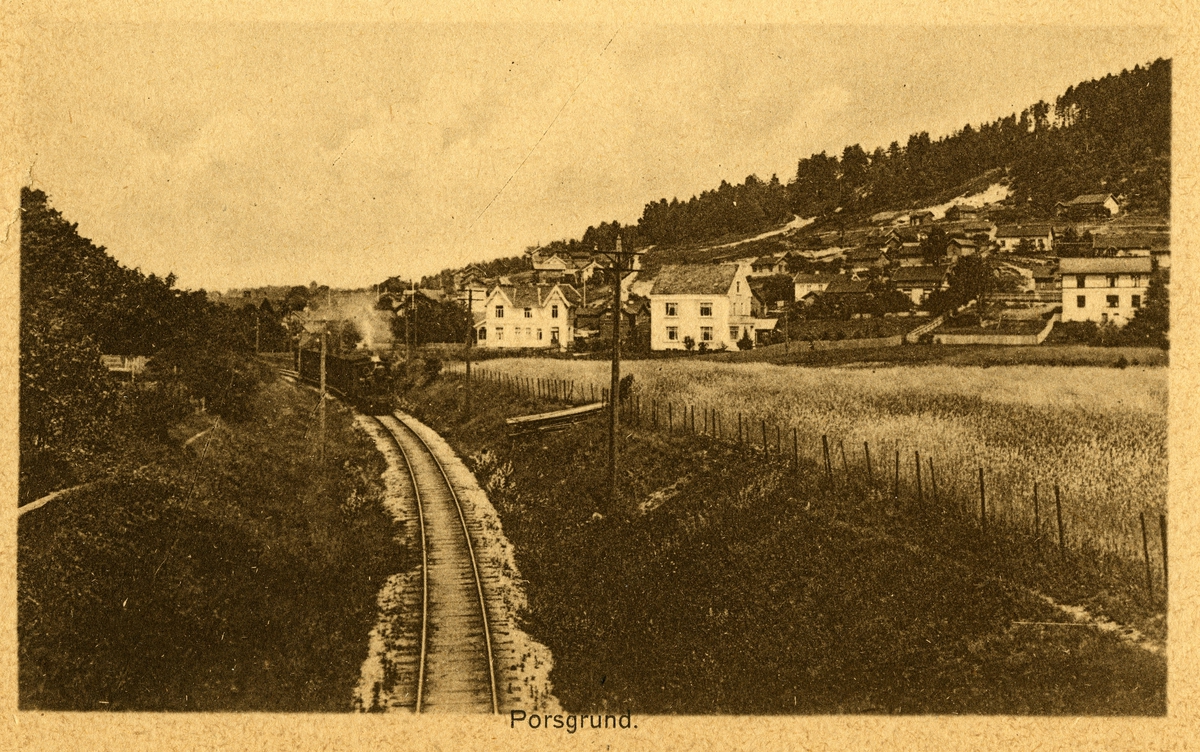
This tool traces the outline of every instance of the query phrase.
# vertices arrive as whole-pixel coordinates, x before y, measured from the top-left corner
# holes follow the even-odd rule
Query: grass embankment
[[[1061,615],[1018,582],[1032,579],[1060,598],[1113,587],[1126,597],[1125,575],[1073,560],[1052,566],[1053,549],[1036,557],[1014,556],[1011,540],[989,537],[930,506],[893,508],[869,494],[822,492],[817,468],[807,462],[798,477],[723,442],[631,428],[623,444],[622,503],[605,510],[605,435],[599,420],[552,434],[507,438],[502,418],[546,409],[550,404],[514,395],[490,383],[476,383],[472,413],[464,412],[463,380],[449,377],[408,395],[406,407],[437,428],[470,462],[498,510],[529,588],[528,631],[553,651],[555,694],[568,710],[627,709],[644,713],[971,713],[1162,714],[1165,710],[1165,660],[1088,628],[1014,623],[1064,620]],[[1127,608],[1140,609],[1131,594]]]
[[[134,475],[125,473],[22,516],[18,529],[19,689],[22,709],[119,710],[258,710],[325,711],[348,710],[374,620],[376,591],[404,554],[393,541],[393,523],[378,502],[382,461],[369,440],[353,430],[350,413],[335,404],[329,407],[325,462],[316,457],[315,395],[276,380],[254,398],[251,418],[239,424],[223,423],[174,458]]]

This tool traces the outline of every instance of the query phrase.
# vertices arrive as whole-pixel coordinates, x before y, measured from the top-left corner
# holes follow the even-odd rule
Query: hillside
[[[739,184],[723,183],[688,200],[662,198],[648,203],[636,224],[624,226],[614,221],[588,227],[579,239],[556,240],[540,249],[548,253],[586,254],[596,247],[611,248],[620,233],[626,247],[652,247],[644,260],[649,271],[663,264],[714,260],[728,254],[753,255],[827,244],[856,232],[873,214],[938,206],[1002,183],[1008,190],[1002,205],[1008,222],[1051,218],[1056,203],[1087,193],[1111,193],[1119,197],[1124,211],[1134,215],[1166,216],[1170,209],[1171,59],[1160,60],[1070,87],[1052,103],[1039,101],[1018,112],[975,127],[969,124],[935,141],[928,132],[912,133],[904,144],[896,142],[869,151],[860,144],[847,145],[840,155],[816,154],[798,160],[796,173],[786,185],[775,175],[766,181],[752,174]],[[800,217],[813,219],[806,227],[726,249],[715,248],[783,228]]]

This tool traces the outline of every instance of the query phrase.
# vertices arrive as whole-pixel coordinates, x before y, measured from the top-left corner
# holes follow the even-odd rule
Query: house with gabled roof
[[[949,289],[949,267],[942,265],[902,267],[894,270],[891,276],[891,285],[897,290],[910,298],[914,305],[920,306],[936,291]]]
[[[1028,241],[1037,252],[1048,252],[1053,250],[1055,233],[1053,227],[1048,224],[1037,224],[1021,225],[1001,225],[996,229],[995,240],[1001,252],[1012,252],[1017,250],[1022,241]]]
[[[957,204],[947,209],[945,213],[945,219],[948,221],[954,221],[977,220],[980,215],[980,208],[964,204]]]
[[[582,298],[571,284],[542,284],[498,285],[490,290],[485,301],[482,321],[476,327],[477,346],[496,349],[509,348],[566,349],[573,343],[575,313]]]
[[[1092,321],[1103,324],[1109,323],[1121,326],[1129,322],[1144,303],[1152,271],[1151,258],[1126,257],[1122,258],[1064,258],[1060,260],[1059,269],[1062,291],[1062,321]]]
[[[708,349],[733,348],[742,337],[755,338],[755,321],[752,308],[752,294],[749,283],[748,266],[740,264],[690,264],[664,266],[659,270],[649,294],[651,324],[650,345],[652,350],[685,349],[685,339],[691,338],[697,348],[704,344]]]
[[[1080,195],[1068,202],[1058,202],[1055,207],[1057,215],[1077,220],[1112,217],[1120,213],[1120,205],[1112,194],[1098,193]]]
[[[787,261],[784,254],[760,256],[751,263],[751,276],[770,276],[780,274],[785,274],[787,271]]]

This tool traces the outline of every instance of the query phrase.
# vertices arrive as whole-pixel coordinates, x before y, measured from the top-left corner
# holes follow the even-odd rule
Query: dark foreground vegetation
[[[828,492],[816,466],[794,473],[762,464],[750,453],[698,437],[626,429],[621,477],[625,492],[615,509],[605,503],[605,435],[600,420],[555,433],[508,438],[502,418],[552,407],[477,381],[468,414],[462,378],[443,378],[407,393],[404,406],[437,428],[467,458],[499,511],[529,588],[528,630],[553,651],[555,692],[566,709],[577,712],[630,709],[641,713],[909,713],[1164,714],[1166,660],[1088,627],[1037,624],[1069,621],[1038,593],[1131,623],[1159,638],[1166,636],[1161,603],[1147,603],[1136,564],[1075,552],[1060,561],[1057,550],[998,532],[984,534],[950,510],[904,502],[897,507],[856,483]]]
[[[140,472],[121,474],[21,516],[18,531],[19,698],[22,710],[220,710],[347,711],[366,651],[382,579],[402,565],[392,522],[379,503],[383,462],[368,439],[353,429],[349,412],[334,405],[329,411],[325,459],[319,459],[314,394],[277,380],[249,401],[245,420],[236,424],[223,421],[187,448]]]

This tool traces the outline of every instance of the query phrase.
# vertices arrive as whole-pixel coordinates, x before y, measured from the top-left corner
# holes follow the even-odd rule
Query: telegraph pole
[[[474,332],[473,305],[473,291],[469,286],[468,292],[467,321],[468,325],[466,333],[465,343],[466,383],[466,397],[468,412],[470,411],[471,401],[471,349]]]
[[[326,366],[327,344],[327,323],[324,323],[321,333],[320,368],[320,396],[319,401],[320,423],[320,459],[324,461],[325,449],[326,421]]]
[[[610,259],[613,282],[612,351],[611,381],[609,395],[609,508],[610,514],[616,507],[618,492],[618,450],[620,390],[620,328],[622,293],[621,285],[623,276],[628,267],[632,267],[637,253],[633,251],[623,251],[621,238],[618,234],[614,251],[606,254]]]

